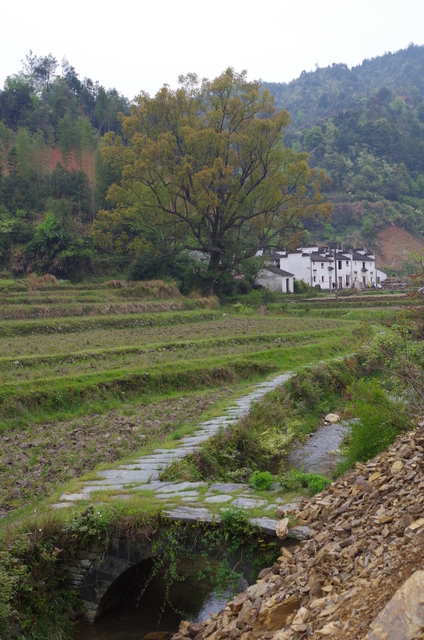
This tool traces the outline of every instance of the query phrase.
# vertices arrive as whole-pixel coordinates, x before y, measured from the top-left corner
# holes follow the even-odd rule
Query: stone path
[[[61,508],[83,500],[90,500],[93,492],[108,491],[123,491],[115,499],[129,499],[132,493],[140,490],[154,492],[155,496],[169,505],[163,514],[170,519],[189,522],[198,521],[219,521],[219,516],[208,510],[208,505],[223,505],[223,509],[232,506],[249,510],[260,508],[263,513],[275,513],[276,509],[283,501],[275,494],[280,490],[279,485],[275,485],[266,496],[258,498],[257,494],[245,484],[229,483],[216,483],[209,485],[205,482],[166,482],[159,479],[161,472],[176,460],[183,458],[194,452],[198,447],[221,429],[226,428],[249,413],[253,404],[263,398],[265,394],[287,381],[291,374],[284,373],[268,381],[257,384],[250,393],[237,399],[231,407],[222,416],[200,423],[193,434],[188,435],[177,441],[174,448],[168,449],[158,448],[148,455],[141,456],[131,462],[114,469],[98,471],[97,475],[98,479],[90,482],[82,482],[77,493],[63,493],[54,507]],[[252,518],[251,523],[275,535],[275,527],[278,521],[264,515],[264,518]]]

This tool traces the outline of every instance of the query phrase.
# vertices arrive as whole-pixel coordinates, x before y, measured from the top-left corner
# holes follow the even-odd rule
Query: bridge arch
[[[78,586],[77,593],[81,601],[84,620],[94,622],[103,612],[116,606],[124,594],[136,585],[142,585],[148,577],[152,566],[155,555],[151,543],[147,544],[135,541],[134,542],[122,541],[116,550],[109,551],[104,557],[96,559],[91,565]]]

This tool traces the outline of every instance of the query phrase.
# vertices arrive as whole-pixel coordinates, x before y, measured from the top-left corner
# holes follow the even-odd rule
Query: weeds
[[[397,436],[410,427],[410,418],[406,410],[403,400],[394,400],[382,389],[378,380],[359,380],[350,391],[352,398],[352,405],[351,410],[357,419],[351,423],[351,428],[342,451],[345,459],[339,468],[341,472],[357,461],[363,462],[367,461],[386,449],[393,443]]]
[[[324,490],[331,482],[331,480],[323,476],[310,471],[311,472],[305,472],[302,470],[292,469],[285,473],[284,473],[280,481],[281,485],[285,491],[297,491],[303,488],[307,488],[311,496]]]
[[[273,476],[270,472],[266,471],[255,471],[252,475],[249,480],[249,485],[253,488],[260,491],[267,490],[271,487],[274,480]]]

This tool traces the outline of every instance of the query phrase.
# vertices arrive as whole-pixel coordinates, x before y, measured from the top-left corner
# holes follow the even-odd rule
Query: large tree
[[[102,217],[114,215],[123,221],[125,242],[119,241],[117,246],[126,249],[147,244],[131,240],[131,229],[146,240],[157,253],[162,255],[184,249],[199,251],[209,256],[209,277],[213,281],[223,273],[238,269],[243,261],[253,256],[259,251],[285,243],[301,230],[305,219],[329,212],[331,205],[324,202],[321,191],[326,181],[325,174],[308,170],[307,155],[284,147],[284,130],[290,121],[287,112],[276,110],[273,97],[268,91],[261,92],[257,82],[248,82],[245,74],[229,69],[213,81],[204,80],[200,83],[195,75],[180,77],[180,88],[174,91],[165,85],[154,98],[142,93],[135,101],[129,117],[122,117],[123,136],[107,135],[102,153],[121,174],[120,184],[110,187],[109,198],[115,213],[100,214],[92,232],[101,243]]]

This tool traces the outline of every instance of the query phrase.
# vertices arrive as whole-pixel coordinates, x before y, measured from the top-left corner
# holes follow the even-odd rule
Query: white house
[[[387,277],[384,272],[376,268],[375,254],[368,252],[364,249],[352,250],[334,250],[327,247],[321,247],[315,246],[301,247],[294,251],[281,250],[274,253],[275,263],[278,269],[278,273],[270,271],[271,267],[267,266],[260,272],[257,283],[272,289],[281,291],[285,293],[293,291],[293,279],[302,280],[313,287],[318,285],[323,290],[331,291],[335,289],[354,288],[361,289],[380,285]],[[263,274],[267,270],[269,275]],[[286,283],[282,282],[286,277]]]
[[[277,292],[288,293],[294,293],[294,275],[284,270],[282,270],[275,266],[267,265],[260,270],[256,279],[255,284]]]

